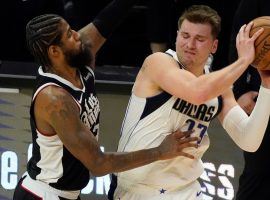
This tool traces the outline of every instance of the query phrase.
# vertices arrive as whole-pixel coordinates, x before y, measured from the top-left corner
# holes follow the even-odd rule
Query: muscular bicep
[[[74,99],[64,89],[56,87],[51,87],[51,88],[39,95],[36,100],[36,107],[42,104],[42,108],[37,111],[43,113],[43,117],[46,122],[51,126],[54,131],[59,137],[62,142],[66,148],[90,170],[91,170],[94,165],[95,160],[101,152],[98,144],[95,138],[89,129],[82,123],[80,119],[79,108]]]
[[[197,78],[192,74],[185,70],[181,70],[177,62],[169,56],[161,53],[157,53],[150,56],[145,60],[144,64],[145,68],[145,72],[150,79],[163,90],[175,96],[187,100],[185,101],[194,102],[196,95],[196,88],[191,87],[191,82]]]

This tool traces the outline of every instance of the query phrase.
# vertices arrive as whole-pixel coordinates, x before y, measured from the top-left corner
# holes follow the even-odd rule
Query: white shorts
[[[178,190],[172,191],[167,191],[163,189],[157,190],[155,190],[146,186],[139,186],[135,185],[131,188],[127,189],[120,186],[117,186],[117,187],[114,194],[114,199],[117,200],[170,200],[202,200],[203,194],[202,196],[201,187],[198,181],[194,181],[194,182],[185,187]]]
[[[68,199],[77,199],[80,193],[80,191],[65,191],[56,189],[52,187],[47,184],[37,180],[33,180],[27,173],[23,175],[23,177],[26,176],[22,182],[21,187],[28,191],[29,191],[39,197],[44,200],[59,200],[59,196]]]

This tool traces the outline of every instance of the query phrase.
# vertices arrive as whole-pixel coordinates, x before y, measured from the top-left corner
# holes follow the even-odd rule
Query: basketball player
[[[270,76],[261,71],[262,84],[256,105],[249,118],[235,100],[230,86],[248,66],[254,60],[254,41],[263,30],[258,31],[250,38],[249,33],[253,23],[242,26],[238,34],[236,43],[238,51],[238,60],[218,72],[209,73],[209,58],[211,54],[216,52],[218,43],[217,36],[220,30],[220,18],[216,11],[207,6],[195,5],[185,11],[179,20],[179,28],[176,43],[176,52],[170,50],[165,53],[155,53],[146,58],[137,76],[122,127],[122,131],[118,149],[119,152],[127,152],[145,148],[153,148],[159,145],[166,135],[174,130],[196,130],[192,135],[200,138],[198,149],[188,147],[184,152],[194,155],[196,159],[188,159],[184,157],[179,157],[164,161],[158,161],[145,166],[123,172],[117,174],[117,185],[114,195],[114,199],[129,200],[159,200],[185,200],[202,199],[200,185],[197,180],[203,172],[203,167],[201,158],[209,145],[209,138],[207,132],[209,124],[213,118],[217,116],[225,129],[238,146],[247,151],[256,151],[260,144],[263,137],[270,113]],[[116,176],[111,186],[116,185]]]
[[[30,111],[33,147],[32,157],[27,166],[27,172],[19,182],[15,190],[13,200],[20,200],[41,199],[45,200],[72,199],[79,199],[80,190],[86,186],[89,180],[89,172],[97,176],[130,169],[159,160],[168,159],[178,156],[185,156],[192,160],[192,155],[182,152],[182,148],[189,147],[197,148],[197,144],[193,142],[199,140],[195,137],[188,137],[191,132],[175,132],[169,136],[156,148],[127,153],[102,153],[97,141],[99,130],[99,102],[96,95],[95,89],[94,74],[92,69],[94,56],[111,33],[115,26],[133,4],[135,0],[115,0],[97,16],[93,22],[81,29],[79,33],[71,29],[67,22],[61,16],[47,14],[36,17],[27,24],[26,35],[29,49],[41,66],[38,70],[37,85],[32,100]]]

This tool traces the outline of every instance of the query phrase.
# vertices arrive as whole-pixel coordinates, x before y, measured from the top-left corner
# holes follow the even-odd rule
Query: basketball
[[[251,65],[256,68],[262,70],[270,70],[270,16],[263,16],[261,17],[255,18],[253,21],[254,23],[251,29],[250,34],[251,36],[262,27],[264,28],[264,30],[262,34],[256,39],[255,44],[255,58]]]

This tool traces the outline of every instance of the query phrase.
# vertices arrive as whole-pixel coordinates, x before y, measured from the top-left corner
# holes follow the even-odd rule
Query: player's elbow
[[[245,151],[248,152],[253,153],[257,151],[260,145],[254,144],[256,145],[252,144],[253,145],[249,144],[250,145],[244,144],[246,145],[241,145],[240,148]]]
[[[242,138],[241,142],[239,142],[237,143],[239,147],[243,150],[247,152],[256,152],[260,146],[261,142],[262,141],[259,141],[253,140],[249,138],[250,139],[244,139]]]
[[[215,86],[208,84],[204,84],[200,82],[195,82],[192,83],[191,81],[189,88],[192,88],[190,92],[193,94],[192,100],[193,99],[191,103],[198,105],[202,104],[206,102],[215,97],[214,95],[215,91]]]
[[[200,105],[204,103],[210,99],[209,95],[208,95],[207,91],[203,90],[198,90],[193,93],[194,94],[190,101],[190,103],[197,105]]]
[[[106,172],[99,169],[95,169],[97,170],[91,170],[91,174],[96,177],[104,176],[105,175],[109,173],[106,173]]]
[[[246,137],[242,140],[242,144],[241,147],[244,151],[249,152],[256,152],[259,148],[262,142],[264,134],[264,130],[257,130],[257,133],[255,128],[254,130],[252,127],[247,127],[249,128],[245,130],[245,135],[249,136],[251,137]],[[253,134],[256,133],[256,136]]]
[[[96,177],[103,176],[109,173],[111,172],[109,172],[105,169],[103,168],[105,167],[99,166],[97,164],[97,166],[90,169],[90,173],[94,176]]]

